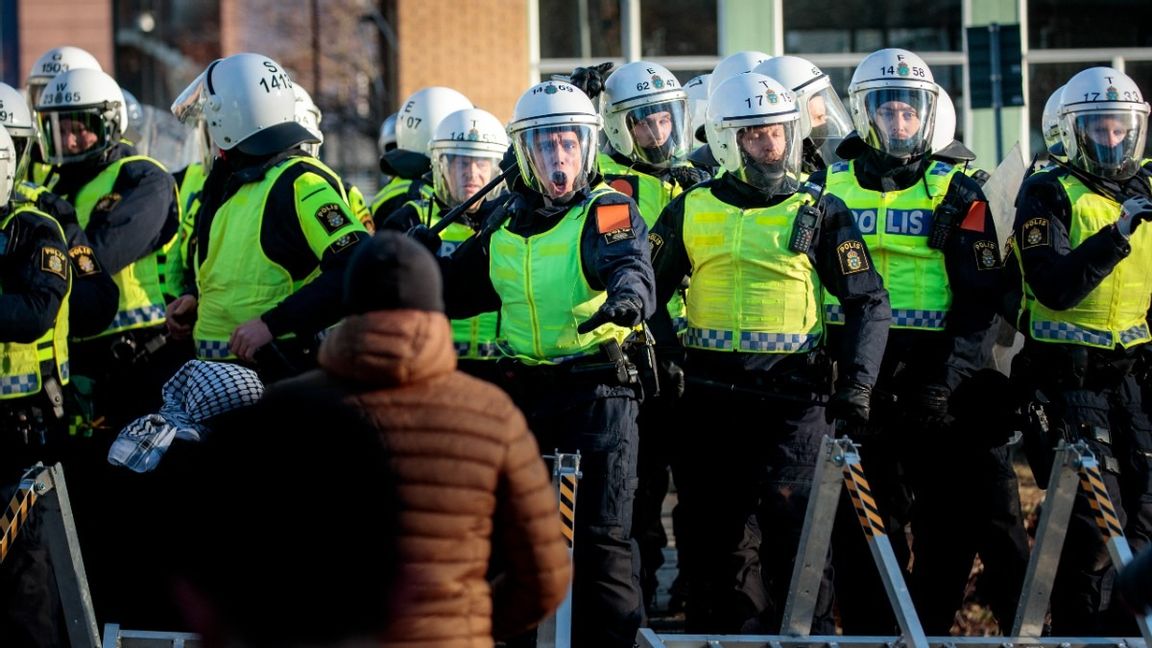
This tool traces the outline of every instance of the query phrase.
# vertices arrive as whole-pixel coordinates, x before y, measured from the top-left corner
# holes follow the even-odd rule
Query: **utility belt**
[[[692,362],[694,358],[699,358],[704,354],[689,353],[685,382],[689,385],[689,389],[734,394],[767,400],[790,401],[811,404],[824,404],[831,389],[832,373],[831,362],[822,348],[806,353],[790,354],[766,370],[706,367],[697,367]]]
[[[70,355],[78,368],[77,373],[97,372],[112,367],[126,368],[146,364],[167,345],[169,339],[166,331],[162,325],[138,329],[134,329],[82,341],[70,343]]]
[[[1141,356],[1147,353],[1143,348],[1128,350],[1104,350],[1080,345],[1033,343],[1018,355],[1013,364],[1012,373],[1014,381],[1031,388],[1038,388],[1045,391],[1086,389],[1093,390],[1110,389],[1120,386],[1127,377],[1142,367]]]
[[[49,433],[56,423],[64,418],[64,403],[63,390],[58,380],[54,376],[43,379],[41,392],[22,398],[0,401],[0,436],[2,440],[0,447],[47,445],[49,441]]]
[[[602,344],[598,353],[556,364],[529,365],[511,358],[502,358],[495,363],[505,380],[516,389],[523,391],[544,391],[566,386],[604,384],[608,385],[637,387],[641,384],[640,371],[621,345],[613,340]]]

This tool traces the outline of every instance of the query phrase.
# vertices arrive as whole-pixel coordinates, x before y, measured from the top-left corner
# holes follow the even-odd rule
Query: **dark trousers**
[[[580,451],[582,476],[578,482],[575,516],[573,597],[573,646],[580,648],[631,648],[643,618],[636,543],[631,539],[633,503],[637,486],[636,466],[638,447],[637,415],[640,407],[632,388],[558,380],[552,384],[522,385],[507,387],[523,411],[543,453]],[[520,641],[508,645],[524,645]]]
[[[635,499],[631,536],[637,543],[640,559],[640,579],[646,608],[653,607],[658,584],[657,572],[665,562],[663,550],[669,544],[663,521],[663,505],[671,483],[675,442],[680,430],[677,404],[669,400],[657,398],[646,400],[641,406],[639,422],[638,488]],[[677,535],[678,568],[684,570],[684,556],[689,552],[683,551],[681,536]],[[672,531],[677,532],[675,516]],[[677,511],[675,515],[681,515],[682,511]]]
[[[1148,465],[1152,456],[1152,427],[1141,400],[1140,387],[1131,375],[1110,386],[1061,391],[1055,398],[1056,413],[1071,432],[1084,438],[1100,463],[1105,484],[1134,551],[1148,545],[1152,532],[1152,471]],[[1078,491],[1051,598],[1052,631],[1054,635],[1129,636],[1136,632],[1131,617],[1111,595],[1115,572],[1086,496]],[[1100,429],[1107,430],[1107,442],[1100,440]]]
[[[720,391],[689,383],[682,406],[682,421],[688,431],[679,452],[682,469],[676,474],[679,497],[692,516],[685,528],[693,551],[686,571],[689,584],[686,630],[691,633],[778,632],[790,585],[821,439],[833,429],[825,422],[823,406]],[[814,634],[833,634],[831,582],[828,568],[821,589],[812,630]],[[747,560],[749,517],[754,515],[761,530],[757,565]]]

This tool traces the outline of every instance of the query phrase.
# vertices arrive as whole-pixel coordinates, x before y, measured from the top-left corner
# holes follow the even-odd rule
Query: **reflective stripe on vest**
[[[1052,310],[1043,305],[1028,292],[1027,306],[1031,319],[1029,329],[1032,338],[1039,341],[1074,344],[1109,349],[1116,346],[1127,347],[1152,341],[1146,319],[1152,297],[1152,257],[1145,252],[1152,248],[1152,227],[1140,227],[1131,234],[1130,243],[1133,253],[1116,264],[1110,273],[1076,305],[1066,310]],[[1069,246],[1073,250],[1102,229],[1114,223],[1120,211],[1120,204],[1094,192],[1071,174],[1061,175],[1060,182],[1072,207],[1069,231]]]
[[[823,289],[818,275],[807,254],[794,252],[787,248],[799,206],[813,204],[813,197],[807,192],[797,193],[777,205],[762,208],[742,209],[719,200],[708,190],[696,190],[688,193],[684,203],[683,241],[692,269],[692,285],[687,307],[688,326],[684,338],[685,346],[711,350],[725,350],[758,353],[795,353],[812,349],[823,336],[821,310]]]
[[[199,296],[198,315],[193,334],[199,358],[224,359],[233,357],[227,348],[232,332],[240,325],[261,315],[320,275],[319,260],[329,248],[355,233],[364,231],[364,226],[352,214],[341,191],[332,184],[337,175],[314,158],[298,156],[287,159],[268,171],[260,181],[245,184],[221,205],[213,218],[207,241],[199,241],[198,245],[207,245],[207,254],[197,273]],[[308,165],[309,169],[278,190],[291,191],[296,207],[294,217],[314,259],[314,266],[308,275],[297,281],[286,268],[268,258],[259,242],[268,199],[277,182],[288,169],[301,164]],[[335,204],[336,211],[319,212]]]
[[[394,177],[380,189],[374,197],[371,204],[371,212],[374,216],[382,205],[388,201],[402,195],[411,190],[411,185],[415,182],[419,182],[418,195],[422,198],[430,199],[433,194],[433,187],[422,180],[411,180],[398,177]],[[385,219],[391,214],[382,214],[380,219]]]
[[[942,330],[952,299],[943,252],[927,246],[936,209],[944,199],[953,176],[959,168],[934,160],[925,172],[924,180],[902,190],[882,192],[863,189],[856,180],[854,162],[838,162],[827,169],[826,193],[840,198],[851,211],[867,245],[877,271],[882,276],[890,298],[893,314],[892,327],[934,330]],[[828,322],[837,322],[834,306],[839,306],[836,298],[828,293],[826,297],[825,316]],[[897,311],[903,313],[901,320],[896,317]]]
[[[576,327],[592,316],[606,300],[607,292],[594,290],[587,284],[580,252],[582,231],[596,200],[615,191],[600,184],[582,204],[572,206],[552,229],[526,238],[508,230],[506,225],[493,234],[490,242],[489,271],[493,286],[501,299],[501,350],[527,364],[556,364],[572,358],[596,353],[600,344],[612,340],[621,342],[630,334],[630,329],[612,324],[604,325],[587,334],[577,334]]]
[[[164,322],[166,301],[162,292],[160,260],[166,250],[175,244],[176,238],[174,235],[163,247],[138,259],[112,276],[119,290],[117,316],[109,327],[93,338],[101,337],[123,331],[153,326]],[[125,164],[132,162],[148,162],[167,172],[159,162],[145,156],[129,156],[113,162],[76,193],[73,201],[80,227],[86,229],[94,210],[101,200],[112,193],[121,170]]]

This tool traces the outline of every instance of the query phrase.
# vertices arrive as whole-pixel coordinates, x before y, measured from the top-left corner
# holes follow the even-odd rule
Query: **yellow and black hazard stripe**
[[[0,520],[0,563],[3,562],[22,525],[26,523],[29,514],[37,499],[34,480],[25,480],[21,485],[10,501],[6,510]]]
[[[1123,530],[1101,474],[1099,466],[1081,467],[1081,473],[1080,486],[1088,498],[1089,504],[1093,511],[1096,524],[1106,540],[1123,535]]]
[[[562,531],[569,549],[573,547],[576,489],[576,476],[572,474],[562,474],[559,478],[559,506],[562,524]]]
[[[862,528],[868,537],[881,536],[886,535],[882,518],[863,471],[862,465],[858,463],[845,464],[844,471],[845,483]]]

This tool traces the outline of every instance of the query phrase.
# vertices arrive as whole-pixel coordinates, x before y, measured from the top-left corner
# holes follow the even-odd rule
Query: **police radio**
[[[820,215],[818,211],[811,205],[806,204],[800,206],[797,213],[788,247],[792,251],[798,253],[805,253],[809,251],[813,243],[818,228]]]
[[[943,249],[952,232],[955,228],[959,213],[957,209],[950,204],[942,203],[936,209],[934,213],[933,223],[927,241],[929,247],[935,249]]]

